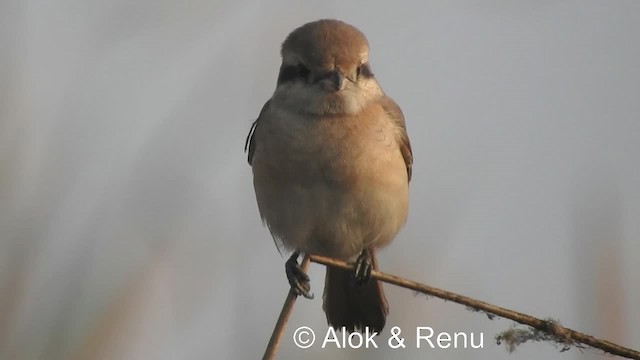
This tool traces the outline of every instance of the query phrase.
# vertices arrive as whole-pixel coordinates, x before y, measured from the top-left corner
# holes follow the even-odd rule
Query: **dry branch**
[[[377,280],[464,305],[473,310],[486,313],[489,317],[498,316],[512,320],[531,327],[533,331],[529,332],[518,329],[507,330],[497,337],[498,343],[505,340],[512,351],[515,345],[528,340],[538,341],[542,340],[555,342],[563,345],[562,351],[566,350],[571,346],[583,347],[585,345],[602,350],[607,353],[627,358],[640,360],[640,352],[561,326],[557,321],[540,319],[529,315],[511,310],[458,294],[423,284],[397,276],[373,270],[371,276]],[[295,294],[290,290],[284,305],[263,360],[274,358],[284,327],[295,302]],[[353,270],[353,266],[345,262],[321,256],[312,255],[304,257],[303,268],[307,266],[309,258],[312,262],[345,270]],[[523,335],[514,337],[516,333]]]
[[[562,326],[554,321],[541,319],[461,295],[382,272],[372,271],[372,277],[378,280],[450,301],[458,303],[482,312],[510,319],[519,323],[527,325],[537,330],[550,335],[559,343],[567,345],[585,344],[612,354],[633,359],[640,359],[640,352],[603,340],[594,337]],[[353,269],[353,266],[341,261],[329,258],[311,255],[311,261],[327,266],[331,266],[347,270]]]
[[[290,289],[280,314],[273,332],[266,350],[263,356],[263,360],[269,360],[274,359],[279,347],[286,324],[288,321],[297,297],[296,293],[291,289]],[[301,264],[302,270],[306,272],[310,261],[309,255],[306,255]]]

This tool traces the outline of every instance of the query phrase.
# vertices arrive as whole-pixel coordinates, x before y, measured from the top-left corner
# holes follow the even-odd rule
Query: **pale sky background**
[[[379,256],[383,270],[540,317],[554,317],[569,327],[631,347],[640,348],[640,128],[640,1],[417,1],[413,2],[335,1],[155,1],[3,0],[0,4],[0,312],[0,359],[256,359],[262,356],[287,291],[283,261],[258,216],[249,166],[241,149],[250,124],[274,89],[279,65],[279,46],[289,31],[308,21],[331,16],[354,24],[369,37],[372,68],[384,89],[404,110],[415,157],[409,221],[394,243]],[[494,335],[512,325],[437,299],[414,295],[411,291],[385,286],[391,307],[386,330],[397,324],[408,338],[406,350],[389,350],[382,336],[379,350],[322,350],[318,344],[307,350],[296,349],[291,337],[295,328],[309,325],[321,337],[328,328],[321,307],[324,268],[311,265],[315,301],[298,300],[283,340],[280,359],[610,359],[594,351],[561,353],[549,344],[524,344],[510,355],[493,341]],[[484,350],[416,350],[412,334],[417,326],[430,326],[439,331],[484,333]]]

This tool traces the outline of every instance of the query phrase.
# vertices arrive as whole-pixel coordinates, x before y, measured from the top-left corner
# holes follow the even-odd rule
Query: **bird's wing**
[[[259,121],[268,108],[270,103],[269,99],[262,108],[258,117],[252,124],[248,134],[245,141],[245,145],[244,150],[248,155],[247,160],[250,165],[252,164],[253,157],[255,149],[255,132],[256,128],[259,124]]]
[[[397,141],[406,166],[408,178],[410,182],[412,174],[413,156],[410,141],[406,129],[404,116],[399,106],[389,97],[385,96],[382,101],[382,107],[387,113],[396,125],[397,133]]]

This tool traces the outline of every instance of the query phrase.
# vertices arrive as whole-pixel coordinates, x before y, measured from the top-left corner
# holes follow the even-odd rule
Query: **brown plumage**
[[[364,35],[356,28],[348,24],[341,21],[330,19],[324,19],[303,25],[292,32],[283,43],[281,53],[283,57],[291,53],[298,54],[309,54],[312,56],[307,56],[307,66],[327,67],[333,65],[342,68],[347,68],[357,64],[361,59],[362,54],[368,52],[368,43]]]
[[[368,43],[363,34],[353,26],[337,20],[321,20],[300,26],[290,34],[281,46],[283,60],[276,89],[272,97],[264,106],[247,137],[245,146],[254,176],[254,186],[260,214],[279,247],[287,250],[328,256],[352,262],[365,250],[370,251],[373,269],[378,267],[374,251],[391,242],[406,220],[408,208],[408,185],[412,172],[413,157],[403,115],[397,104],[383,93],[373,75],[368,62]],[[385,324],[388,308],[381,284],[374,280],[356,286],[352,272],[328,268],[327,272],[323,307],[330,325],[350,331],[362,330],[381,331]],[[306,295],[303,276],[288,279],[299,293]]]

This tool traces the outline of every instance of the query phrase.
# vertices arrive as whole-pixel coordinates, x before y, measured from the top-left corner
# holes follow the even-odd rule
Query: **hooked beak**
[[[345,85],[345,78],[339,70],[332,70],[327,73],[319,79],[319,81],[323,89],[327,91],[334,92],[340,91],[344,89]]]

